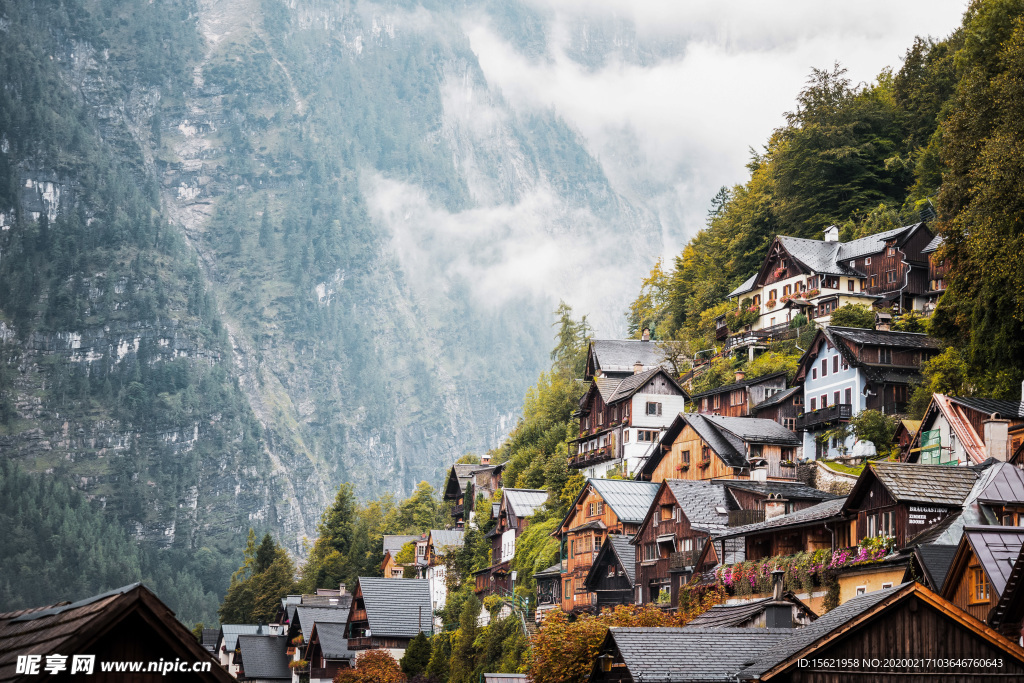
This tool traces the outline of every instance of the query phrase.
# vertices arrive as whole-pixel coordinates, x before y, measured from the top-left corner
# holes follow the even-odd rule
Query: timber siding
[[[727,466],[718,456],[714,454],[690,425],[686,425],[672,444],[670,450],[655,469],[651,481],[659,483],[667,479],[682,479],[696,481],[723,478],[734,478],[740,476],[741,469]],[[689,464],[685,464],[684,455],[689,452]]]
[[[691,523],[668,486],[663,486],[653,504],[647,522],[633,541],[636,548],[636,586],[638,590],[638,603],[645,604],[656,601],[659,587],[666,586],[671,590],[671,605],[677,604],[679,587],[679,580],[672,580],[669,569],[671,554],[680,553],[680,561],[687,566],[693,566],[709,534],[692,528]],[[653,560],[646,560],[652,544],[657,558]],[[671,535],[671,541],[658,543],[658,538],[664,539]],[[691,557],[687,562],[684,556]]]

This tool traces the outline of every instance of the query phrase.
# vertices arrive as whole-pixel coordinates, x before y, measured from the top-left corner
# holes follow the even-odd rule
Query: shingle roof
[[[692,400],[720,393],[728,392],[736,389],[759,384],[782,377],[787,375],[786,371],[780,371],[746,379],[741,381],[711,389],[691,396]]]
[[[956,506],[960,506],[970,493],[978,477],[978,473],[970,468],[888,462],[876,462],[869,465],[874,474],[896,500]]]
[[[204,628],[202,632],[202,638],[201,645],[209,651],[214,653],[216,646],[219,636],[219,629],[213,628]]]
[[[758,404],[754,406],[753,410],[758,411],[781,404],[798,392],[802,391],[802,387],[796,386],[774,394]]]
[[[311,637],[314,623],[338,623],[343,624],[347,623],[351,599],[349,595],[349,599],[343,607],[315,607],[299,606],[296,610],[296,614],[304,639],[308,642]]]
[[[318,622],[316,626],[317,636],[323,656],[329,659],[353,659],[356,653],[348,649],[346,634],[346,623],[332,623]]]
[[[259,627],[258,625],[238,624],[223,624],[220,629],[224,636],[224,645],[228,652],[234,651],[239,636],[245,634],[256,634]]]
[[[633,372],[635,363],[639,361],[645,368],[664,367],[670,367],[663,350],[654,341],[630,340],[591,340],[591,352],[596,358],[598,368],[604,372]]]
[[[767,530],[817,524],[830,519],[842,519],[841,511],[846,500],[845,498],[836,498],[786,515],[782,515],[762,522],[731,528],[725,533],[717,535],[716,539],[739,537]]]
[[[840,628],[903,588],[904,584],[888,589],[874,592],[854,598],[840,605],[808,625],[798,629],[790,630],[790,637],[773,644],[767,648],[762,648],[759,654],[754,656],[755,663],[742,670],[738,677],[742,679],[756,678],[836,629]]]
[[[937,544],[925,544],[916,548],[915,551],[932,585],[930,587],[933,591],[940,592],[957,550],[957,545]]]
[[[670,479],[664,481],[692,527],[706,531],[721,529],[727,525],[729,504],[728,494],[724,486],[708,481],[698,481]],[[719,509],[726,511],[719,513]]]
[[[433,615],[429,584],[428,579],[399,579],[372,577],[359,577],[357,581],[362,594],[370,629],[375,637],[414,638],[420,631],[431,632]]]
[[[953,402],[983,413],[990,414],[996,414],[1000,418],[1024,418],[1024,402],[984,398],[976,398],[952,397],[948,399]]]
[[[925,334],[895,331],[873,330],[857,328],[830,326],[827,331],[831,336],[850,341],[860,345],[881,346],[918,349],[939,349],[942,343],[938,340]]]
[[[391,552],[392,556],[397,554],[406,543],[415,542],[419,539],[419,535],[383,535],[383,553]]]
[[[771,598],[764,598],[744,603],[732,605],[717,605],[712,607],[688,622],[687,627],[719,628],[724,627],[738,627],[743,623],[762,612]]]
[[[837,257],[842,260],[849,260],[877,253],[884,249],[886,240],[901,236],[922,224],[917,223],[886,231],[840,244],[840,248]]]
[[[288,663],[289,656],[285,653],[288,645],[286,636],[255,635],[243,634],[238,637],[238,647],[240,651],[242,668],[244,673],[244,679],[281,679],[290,680],[292,675]]]
[[[727,295],[728,299],[750,291],[754,288],[758,273],[755,273],[742,283],[735,289]]]
[[[748,463],[746,458],[744,443],[730,432],[723,432],[717,428],[715,424],[708,420],[707,416],[696,414],[687,414],[681,416],[685,422],[691,426],[723,462],[732,467],[746,467]]]
[[[643,520],[659,488],[659,484],[650,482],[629,480],[589,479],[588,483],[612,509],[620,521],[624,523],[638,523]]]
[[[985,572],[997,596],[1001,595],[1024,542],[1024,527],[1011,527],[990,526],[986,527],[965,527],[964,536]]]
[[[635,547],[630,542],[633,536],[628,536],[621,534],[608,534],[606,542],[610,543],[611,548],[616,555],[631,585],[635,585],[635,570],[636,558]]]
[[[760,493],[765,495],[777,493],[788,500],[830,500],[844,497],[828,492],[819,490],[802,483],[796,482],[739,480],[735,479],[713,479],[712,482],[719,483],[731,489],[741,489]]]
[[[728,431],[746,443],[763,444],[798,445],[802,443],[799,437],[794,433],[773,420],[745,417],[730,417],[715,415],[709,415],[705,418],[721,430]]]
[[[440,530],[436,529],[430,531],[430,538],[436,553],[440,554],[444,554],[448,548],[454,548],[463,547],[464,543],[464,530]]]
[[[535,577],[560,576],[562,570],[561,563],[557,563],[545,569],[535,573],[533,576]]]
[[[689,681],[732,681],[735,674],[752,656],[753,652],[775,648],[794,635],[793,629],[735,628],[700,628],[696,627],[668,628],[612,627],[607,638],[613,640],[634,681],[639,680],[664,682]]]
[[[926,254],[931,253],[938,250],[938,249],[944,242],[944,238],[940,235],[935,235],[929,243],[922,250],[922,254]]]
[[[782,245],[791,256],[815,273],[839,275],[856,275],[856,271],[839,262],[838,257],[841,246],[839,242],[829,242],[785,236],[779,236],[778,238]]]
[[[518,489],[504,488],[503,493],[506,504],[512,511],[515,516],[522,518],[531,516],[545,504],[548,498],[548,491],[544,490],[522,489]]]

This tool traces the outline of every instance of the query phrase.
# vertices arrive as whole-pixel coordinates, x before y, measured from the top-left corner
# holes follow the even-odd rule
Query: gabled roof
[[[844,512],[859,503],[859,498],[870,485],[870,478],[876,478],[895,500],[956,507],[963,505],[978,478],[978,472],[972,468],[913,464],[893,462],[872,462],[864,469],[847,498]]]
[[[503,502],[512,512],[516,517],[525,518],[530,516],[543,507],[547,500],[549,492],[547,490],[517,489],[505,488],[503,491]]]
[[[789,255],[808,270],[817,274],[842,275],[858,275],[857,271],[840,262],[839,255],[841,246],[839,242],[830,242],[785,236],[778,236],[778,240]]]
[[[691,399],[695,400],[704,397],[727,392],[737,389],[756,385],[781,378],[785,378],[787,374],[785,370],[742,380],[731,384],[725,385],[696,394],[691,395]]]
[[[598,377],[593,379],[588,390],[579,400],[580,410],[584,411],[589,402],[589,397],[592,392],[597,392],[605,404],[611,404],[629,399],[637,393],[650,381],[657,376],[662,376],[667,384],[676,389],[681,396],[688,397],[687,393],[669,371],[663,368],[658,367],[624,377]]]
[[[630,542],[634,537],[621,534],[608,534],[603,543],[585,578],[584,584],[587,585],[597,578],[597,574],[603,571],[605,560],[611,556],[611,560],[621,566],[631,587],[635,585],[635,574],[636,558],[635,547]]]
[[[928,254],[937,251],[941,247],[944,242],[944,238],[940,235],[935,235],[929,243],[922,250],[922,254]]]
[[[992,473],[985,485],[976,499],[981,502],[998,504],[1013,503],[1024,504],[1024,471],[1006,463],[996,463],[992,469]]]
[[[765,607],[773,598],[769,597],[738,604],[720,604],[712,607],[688,622],[687,627],[719,628],[724,627],[739,627],[745,622],[764,611]]]
[[[429,544],[433,546],[436,554],[443,555],[449,549],[463,547],[464,543],[464,530],[460,529],[444,530],[438,529],[434,529],[429,531]]]
[[[957,545],[939,544],[921,544],[914,549],[914,553],[923,572],[930,588],[937,592],[941,591],[957,550]]]
[[[828,331],[832,337],[852,342],[859,345],[876,346],[909,349],[938,349],[942,346],[939,340],[926,334],[896,331],[872,330],[861,328],[856,328],[829,326]]]
[[[286,652],[288,646],[287,637],[282,636],[243,634],[238,637],[238,649],[240,653],[242,669],[244,673],[244,679],[277,680],[291,680],[292,674],[288,665],[289,657]]]
[[[545,569],[535,573],[533,576],[536,578],[557,577],[561,575],[562,570],[561,563],[557,563]]]
[[[748,466],[744,445],[742,441],[729,432],[724,432],[718,429],[706,416],[697,414],[688,414],[679,418],[692,427],[697,434],[727,466],[739,468]]]
[[[642,521],[659,487],[656,483],[628,480],[596,479],[589,479],[588,484],[599,494],[606,504],[610,506],[621,523],[638,523]]]
[[[306,642],[310,640],[315,623],[325,623],[346,624],[348,620],[349,610],[352,595],[348,595],[349,600],[337,607],[316,607],[298,606],[295,617],[297,619],[301,629],[302,635]]]
[[[201,643],[205,649],[214,653],[219,636],[219,629],[213,628],[204,628],[202,632],[202,638]]]
[[[663,483],[670,491],[692,527],[705,532],[723,528],[727,525],[730,502],[726,488],[722,485],[709,481],[700,481],[667,479]]]
[[[370,629],[374,637],[413,638],[421,631],[429,633],[432,629],[433,610],[428,579],[400,579],[373,577],[358,577],[357,588],[361,593],[365,607]]]
[[[955,397],[949,397],[950,401],[981,413],[992,415],[1003,419],[1024,418],[1024,402],[985,398]]]
[[[762,522],[731,528],[727,532],[716,535],[715,540],[746,536],[765,531],[814,525],[843,519],[842,510],[846,500],[845,498],[832,499],[807,508],[773,518]]]
[[[802,391],[802,386],[795,386],[774,394],[753,407],[754,412],[779,405]]]
[[[175,617],[174,613],[143,585],[136,583],[74,602],[61,602],[53,605],[19,610],[0,614],[0,681],[43,679],[50,680],[47,675],[31,676],[16,673],[17,657],[25,655],[40,655],[45,666],[45,656],[59,653],[66,655],[95,652],[94,647],[106,644],[103,640],[110,631],[127,622],[135,629],[150,631],[142,635],[152,656],[165,658],[170,654],[186,661],[211,663],[210,671],[191,674],[191,680],[231,683],[234,679],[213,659],[211,655]]]
[[[419,539],[419,535],[383,535],[383,553],[391,553],[393,558],[399,552],[404,545],[411,542],[414,543]]]
[[[735,289],[727,295],[727,298],[732,298],[751,291],[755,288],[756,281],[759,273],[755,273],[742,283]]]
[[[840,244],[838,259],[849,260],[874,254],[884,250],[885,242],[892,239],[896,239],[901,242],[906,240],[917,228],[924,226],[924,223],[917,223],[893,229]]]
[[[479,469],[489,468],[490,467],[477,464],[472,464],[456,463],[450,468],[444,493],[445,497],[455,497],[465,493],[467,485],[472,481],[473,474]]]
[[[320,644],[320,650],[325,658],[337,660],[342,659],[353,659],[356,653],[348,649],[346,634],[347,623],[337,623],[317,622],[315,627],[316,637]]]
[[[1024,616],[1024,548],[1014,562],[1006,583],[1005,589],[999,596],[998,602],[990,611],[987,622],[1005,635],[1015,640],[1021,636],[1021,621]]]
[[[716,415],[708,415],[703,417],[710,422],[722,432],[728,432],[745,443],[752,444],[768,444],[797,446],[802,443],[800,438],[794,433],[773,420],[747,417],[731,417]]]
[[[843,498],[842,496],[817,489],[800,482],[784,481],[761,481],[737,479],[711,479],[715,483],[719,483],[730,489],[739,489],[753,492],[764,495],[777,495],[788,500],[815,500],[822,501]]]
[[[640,362],[646,370],[659,367],[671,368],[664,353],[656,341],[629,340],[591,340],[588,352],[588,365],[595,375],[601,372],[608,373],[633,373],[635,363]]]
[[[237,624],[225,624],[220,626],[220,633],[223,634],[224,646],[228,652],[234,651],[237,645],[238,635],[247,634],[256,634],[259,629],[259,625]]]
[[[996,595],[1002,595],[1014,564],[1024,545],[1024,527],[984,526],[986,527],[965,527],[963,543],[969,544],[974,554],[985,573]]]

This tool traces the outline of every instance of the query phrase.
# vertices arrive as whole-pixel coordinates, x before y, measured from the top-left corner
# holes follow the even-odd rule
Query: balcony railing
[[[579,469],[610,460],[615,458],[614,450],[611,445],[606,445],[597,449],[579,453],[570,459],[569,464],[570,467]]]
[[[765,514],[764,510],[732,510],[728,512],[728,526],[732,527],[743,526],[750,524],[759,523],[765,521]]]
[[[811,428],[819,425],[823,425],[840,420],[849,420],[852,416],[852,406],[849,404],[835,404],[809,412],[797,416],[795,425],[797,430]]]
[[[691,567],[695,566],[700,555],[701,550],[691,550],[670,553],[668,559],[668,568],[671,570],[678,570],[687,567]]]
[[[772,341],[777,341],[796,338],[800,330],[790,328],[788,323],[783,323],[769,327],[756,330],[741,332],[734,334],[729,337],[725,347],[726,351],[741,345],[761,343]]]

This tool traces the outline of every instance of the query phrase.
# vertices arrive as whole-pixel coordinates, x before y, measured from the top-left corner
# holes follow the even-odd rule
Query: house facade
[[[584,589],[595,597],[594,607],[598,611],[620,605],[634,604],[635,569],[636,565],[635,547],[631,544],[632,537],[621,534],[610,534],[606,538],[584,581]]]
[[[349,650],[356,652],[371,649],[385,649],[397,660],[401,659],[410,641],[422,632],[430,636],[433,632],[432,605],[428,581],[421,579],[398,579],[371,577],[359,577],[352,593],[353,597],[347,621],[349,625],[347,646]]]
[[[902,453],[904,461],[946,465],[978,464],[991,457],[1001,461],[1008,461],[1012,454],[1024,441],[1024,401],[1010,401],[981,398],[964,398],[934,394],[914,438]]]
[[[502,500],[499,507],[496,525],[487,535],[491,543],[492,549],[491,554],[492,564],[485,569],[474,572],[474,592],[481,598],[496,593],[510,592],[512,588],[510,576],[511,562],[515,555],[516,539],[525,531],[529,524],[529,517],[542,508],[548,498],[547,490],[513,489],[502,490]]]
[[[755,378],[747,379],[741,370],[736,373],[737,382],[690,396],[698,413],[706,415],[718,415],[732,417],[751,417],[757,405],[776,395],[786,391],[787,376],[785,371],[773,373]]]
[[[1010,526],[967,526],[964,532],[940,594],[961,609],[983,622],[988,623],[991,614],[1004,592],[1024,542],[1024,527]]]

